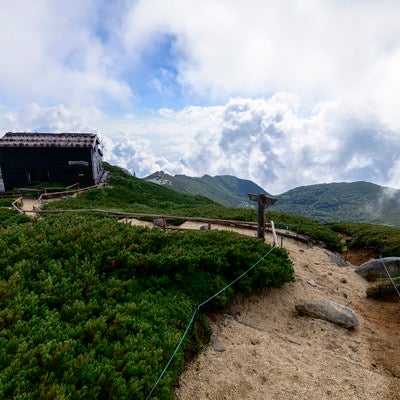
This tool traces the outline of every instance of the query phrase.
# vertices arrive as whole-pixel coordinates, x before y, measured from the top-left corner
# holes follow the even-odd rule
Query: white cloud
[[[393,158],[392,164],[391,165],[388,171],[388,179],[386,183],[389,186],[400,189],[400,159],[398,156],[398,152]]]
[[[247,2],[227,0],[223,1],[204,0],[195,4],[180,0],[143,0],[133,4],[124,22],[123,38],[126,48],[133,54],[139,53],[157,37],[163,34],[174,35],[180,82],[198,93],[224,99],[235,94],[251,96],[269,95],[277,91],[290,91],[306,98],[328,98],[345,93],[366,96],[372,101],[375,95],[369,95],[371,88],[382,92],[383,100],[396,92],[387,83],[398,79],[395,73],[399,68],[400,30],[397,17],[400,10],[400,5],[397,1],[371,2],[304,1],[295,3],[288,0],[279,1],[251,0]]]
[[[125,134],[117,140],[108,138],[110,137],[103,137],[102,141],[104,148],[104,160],[114,165],[117,165],[128,170],[132,173],[140,177],[144,177],[156,171],[165,170],[163,171],[174,170],[179,172],[179,166],[177,163],[173,164],[164,157],[159,155],[154,154],[151,144],[146,140],[132,134]]]
[[[98,19],[94,2],[60,1],[39,0],[32,2],[18,0],[1,4],[0,23],[2,31],[0,38],[0,51],[2,58],[0,65],[0,75],[2,82],[0,96],[14,103],[37,101],[52,103],[104,105],[110,102],[126,104],[132,97],[132,92],[129,86],[114,73],[114,69],[118,71],[118,57],[113,59],[114,54],[111,48],[96,35],[96,26]]]
[[[2,82],[0,97],[18,105],[34,101],[48,105],[60,103],[94,105],[102,108],[112,103],[128,107],[138,94],[133,91],[141,80],[147,79],[143,86],[162,96],[196,99],[198,103],[223,103],[233,96],[248,97],[269,97],[275,93],[283,91],[297,95],[302,103],[311,106],[317,102],[334,100],[338,97],[352,97],[374,108],[392,128],[400,128],[396,105],[400,99],[400,80],[397,72],[400,67],[400,27],[397,16],[400,12],[400,3],[396,0],[380,2],[371,1],[357,2],[351,0],[347,2],[306,0],[301,2],[262,0],[231,0],[191,2],[180,0],[172,0],[104,1],[38,0],[34,2],[16,0],[0,5],[0,52],[2,56],[0,75]],[[150,53],[157,59],[155,63],[156,72],[142,71],[140,62]],[[167,38],[172,39],[170,52],[157,54],[158,47]]]
[[[84,107],[78,106],[68,107],[62,104],[52,107],[42,107],[36,103],[32,103],[25,105],[16,111],[11,111],[4,108],[0,110],[0,132],[12,131],[33,132],[98,132],[97,126],[103,114],[95,107]]]

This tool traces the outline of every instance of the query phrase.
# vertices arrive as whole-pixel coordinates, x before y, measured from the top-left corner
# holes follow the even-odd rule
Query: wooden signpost
[[[264,194],[255,194],[249,193],[248,196],[249,196],[249,200],[258,202],[258,222],[257,237],[263,239],[263,242],[265,239],[265,208],[271,206],[278,200],[273,198],[268,197]]]

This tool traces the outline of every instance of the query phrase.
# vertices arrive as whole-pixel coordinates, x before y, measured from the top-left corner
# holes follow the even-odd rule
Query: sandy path
[[[38,207],[38,201],[37,199],[25,198],[23,200],[23,204],[21,209],[25,212],[25,214],[31,217],[36,217],[37,215],[34,211],[34,209]]]
[[[400,368],[398,364],[400,356],[400,327],[399,304],[377,302],[365,298],[366,282],[355,273],[353,266],[341,267],[334,263],[323,248],[311,247],[285,238],[282,245],[287,249],[294,264],[296,282],[287,284],[282,289],[268,289],[259,294],[238,298],[224,315],[210,316],[213,331],[225,348],[226,352],[217,352],[209,345],[204,352],[188,365],[180,380],[180,386],[174,395],[177,400],[216,399],[272,399],[400,399]],[[354,309],[361,325],[354,330],[347,330],[328,322],[297,315],[294,308],[295,301],[302,298],[323,298],[335,301]],[[314,280],[318,286],[313,288],[307,280]]]

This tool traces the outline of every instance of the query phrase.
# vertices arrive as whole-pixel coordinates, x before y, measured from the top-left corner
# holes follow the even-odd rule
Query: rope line
[[[150,399],[154,391],[163,377],[176,354],[183,342],[193,322],[199,308],[198,306],[197,306],[194,311],[190,320],[190,321],[187,326],[184,333],[181,338],[179,342],[169,360],[161,373],[159,377],[153,386],[151,390],[146,398],[146,400]]]
[[[382,258],[381,257],[381,261],[384,268],[389,278],[389,279],[391,282],[398,296],[400,297],[400,293],[399,290],[396,285],[387,268]]]
[[[160,375],[147,396],[145,400],[149,400],[166,372],[168,368],[182,344],[189,331],[189,330],[192,325],[196,315],[199,309],[234,284],[253,269],[271,253],[274,248],[273,246],[269,251],[262,256],[259,260],[244,272],[242,274],[216,293],[198,305],[196,305],[189,322],[182,336],[170,358]]]
[[[273,246],[266,254],[262,257],[252,266],[238,277],[236,278],[230,283],[222,289],[200,304],[199,304],[198,308],[202,307],[204,305],[216,297],[227,289],[247,274],[253,269],[263,260],[271,253],[274,248]]]

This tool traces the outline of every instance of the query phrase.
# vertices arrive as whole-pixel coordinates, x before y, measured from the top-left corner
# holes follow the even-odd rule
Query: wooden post
[[[258,222],[257,237],[263,240],[264,242],[265,238],[265,208],[271,206],[278,200],[273,198],[268,197],[264,194],[261,193],[257,195],[249,193],[248,196],[249,196],[249,200],[253,201],[257,201],[258,207]]]
[[[279,245],[277,235],[275,229],[274,221],[271,220],[271,229],[273,237],[274,245],[274,247],[279,247]]]

